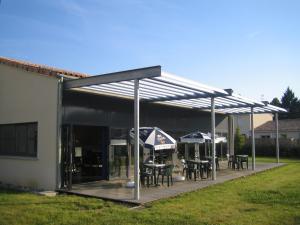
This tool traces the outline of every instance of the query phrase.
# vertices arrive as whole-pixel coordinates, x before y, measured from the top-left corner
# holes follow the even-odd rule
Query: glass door
[[[128,179],[130,175],[130,158],[128,144],[127,146],[126,140],[119,140],[121,141],[117,144],[111,144],[110,146],[109,159],[109,179]],[[123,144],[119,143],[122,142]]]

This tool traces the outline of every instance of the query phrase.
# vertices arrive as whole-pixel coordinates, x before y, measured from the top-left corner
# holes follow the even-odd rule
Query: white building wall
[[[236,115],[234,116],[235,122],[235,130],[238,126],[240,129],[241,134],[243,134],[247,136],[250,136],[251,130],[250,118],[250,114],[242,114],[240,115]],[[254,128],[256,128],[261,125],[269,121],[272,121],[273,119],[273,115],[269,113],[265,113],[261,114],[254,114]]]
[[[279,134],[279,138],[287,137],[285,138],[289,139],[300,139],[300,131],[296,132],[297,131],[280,131]],[[256,132],[255,135],[256,138],[262,138],[264,136],[270,136],[270,138],[276,138],[276,133],[274,132],[266,132],[258,131],[260,132]]]
[[[37,158],[6,156],[0,156],[0,182],[29,187],[37,189],[52,190],[56,189],[56,175],[57,171],[56,167],[57,145],[57,107],[58,79],[56,78],[37,74],[32,72],[28,72],[21,69],[12,67],[0,63],[0,124],[32,122],[38,122],[38,131]]]

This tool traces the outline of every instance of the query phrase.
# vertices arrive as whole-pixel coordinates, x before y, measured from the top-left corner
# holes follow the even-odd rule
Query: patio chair
[[[244,168],[243,163],[245,163],[248,171],[248,157],[243,157],[241,158],[240,159],[240,165],[243,170]]]
[[[194,174],[194,179],[196,182],[197,176],[197,175],[199,171],[197,167],[197,164],[193,163],[194,162],[187,161],[187,167],[186,178],[191,180],[192,178],[192,174]]]
[[[215,160],[216,166],[216,170],[220,170],[219,159],[219,157],[216,157]]]
[[[219,159],[219,157],[215,157],[216,170],[220,170]],[[205,160],[208,160],[210,163],[211,165],[212,161],[212,157],[205,157]]]
[[[237,169],[235,168],[239,169],[239,163],[236,156],[234,155],[230,155],[228,159],[228,168]]]
[[[154,173],[153,168],[148,167],[145,165],[143,165],[142,170],[140,176],[142,185],[146,186],[145,185],[145,179],[147,179],[147,186],[148,188],[150,184],[150,180],[151,180],[151,184],[153,184]]]
[[[209,163],[201,164],[200,169],[199,167],[200,175],[201,179],[204,179],[204,173],[206,173],[206,179],[210,177],[212,169],[212,166],[210,162]]]
[[[162,178],[162,186],[164,183],[164,177],[167,177],[167,184],[169,188],[170,182],[171,180],[171,185],[173,185],[173,179],[172,175],[174,167],[174,165],[166,165],[165,167],[160,169],[157,176],[157,184],[159,180],[159,177],[161,174]]]
[[[185,172],[187,175],[187,164],[185,159],[181,159],[182,169],[183,167],[182,171],[182,175],[183,177]]]

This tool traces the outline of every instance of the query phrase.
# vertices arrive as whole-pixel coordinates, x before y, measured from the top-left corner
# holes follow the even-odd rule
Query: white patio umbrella
[[[184,143],[186,144],[191,143],[195,144],[195,158],[200,158],[200,154],[199,145],[200,144],[204,143],[205,145],[205,156],[206,154],[206,143],[211,141],[211,138],[205,133],[199,131],[195,131],[195,132],[190,133],[181,137],[180,138],[180,142]],[[185,158],[188,158],[188,151],[186,146],[185,154]]]
[[[155,150],[155,151],[159,150],[170,149],[175,149],[176,145],[176,140],[166,133],[159,128],[157,127],[142,127],[139,129],[140,133],[139,134],[140,142],[144,147]],[[130,135],[133,139],[134,137],[134,129],[130,129]]]
[[[215,137],[215,142],[216,144],[220,143],[220,146],[221,150],[220,150],[221,157],[222,159],[223,151],[223,143],[227,143],[227,138],[222,136],[220,136],[216,134]],[[210,137],[211,137],[211,133],[206,134]]]
[[[181,137],[180,138],[180,142],[187,143],[206,143],[204,142],[209,141],[212,139],[205,133],[203,133],[199,131],[197,131],[183,136]]]
[[[140,139],[140,142],[143,147],[147,148],[153,151],[153,162],[154,164],[155,152],[156,151],[170,149],[175,149],[176,147],[176,140],[166,133],[159,128],[157,127],[142,127],[138,130],[140,131],[139,135]],[[130,135],[133,139],[134,137],[134,129],[130,129]]]
[[[227,143],[227,138],[222,136],[220,136],[216,134],[215,137],[215,142],[216,144],[221,143]],[[211,133],[206,134],[211,138]]]

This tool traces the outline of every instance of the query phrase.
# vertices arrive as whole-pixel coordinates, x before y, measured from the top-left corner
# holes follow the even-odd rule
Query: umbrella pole
[[[221,142],[220,145],[221,157],[222,162],[223,160],[223,142]]]
[[[153,165],[155,162],[155,149],[153,147]]]

